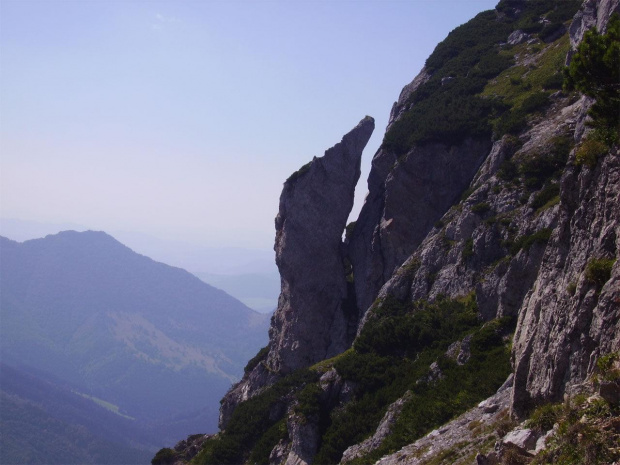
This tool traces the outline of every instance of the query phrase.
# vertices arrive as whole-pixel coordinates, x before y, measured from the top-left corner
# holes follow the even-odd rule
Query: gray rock
[[[510,34],[508,38],[507,43],[511,45],[517,45],[526,41],[530,39],[530,34],[523,32],[525,31],[520,30],[516,30]]]
[[[276,446],[272,450],[269,457],[269,465],[280,465],[284,463],[289,454],[291,445],[289,440],[280,440]]]
[[[569,167],[562,178],[559,221],[544,256],[536,281],[522,306],[514,338],[515,382],[513,397],[513,410],[520,416],[531,406],[539,402],[561,400],[564,393],[572,384],[579,384],[593,371],[596,357],[620,349],[620,327],[618,323],[618,302],[620,298],[620,266],[613,266],[610,280],[599,290],[586,280],[585,270],[590,260],[596,257],[618,257],[620,249],[620,204],[617,197],[620,190],[620,160],[617,154],[609,154],[592,170],[584,167],[580,170]],[[571,285],[576,289],[569,292]]]
[[[348,246],[355,277],[356,300],[362,316],[378,296],[381,288],[422,242],[433,226],[444,214],[469,184],[491,147],[491,141],[469,139],[457,146],[435,143],[427,144],[423,147],[415,147],[407,154],[397,160],[394,154],[381,150],[375,155],[368,182],[369,191]]]
[[[527,450],[534,450],[539,436],[533,431],[529,429],[517,429],[508,433],[502,440],[504,444],[512,444],[522,449]]]
[[[352,208],[355,186],[359,177],[362,152],[374,128],[374,119],[366,117],[334,147],[326,151],[324,157],[313,159],[309,166],[287,180],[282,191],[279,210],[276,220],[276,262],[281,276],[282,290],[270,330],[270,351],[266,362],[270,369],[284,374],[336,355],[349,347],[355,334],[357,315],[351,315],[342,304],[348,295],[342,249],[342,236],[348,216]]]
[[[613,12],[620,12],[620,0],[585,0],[582,6],[575,16],[569,28],[569,34],[572,51],[576,50],[578,45],[587,31],[595,26],[599,32],[605,32],[607,27],[608,20]],[[567,61],[569,61],[572,54],[569,54]]]
[[[309,465],[317,451],[319,444],[320,438],[318,422],[318,418],[312,418],[308,419],[298,415],[294,414],[288,416],[287,426],[291,444],[290,450],[286,459],[285,465]]]
[[[620,385],[616,382],[612,382],[602,381],[599,386],[598,392],[601,397],[609,403],[613,405],[620,403]]]
[[[349,462],[357,458],[367,454],[380,447],[387,436],[391,433],[393,426],[396,422],[404,406],[412,397],[412,393],[408,390],[405,395],[390,405],[375,432],[371,437],[358,444],[351,446],[344,451],[341,461],[342,464]]]
[[[374,129],[374,119],[366,117],[336,145],[289,177],[283,187],[278,214],[275,221],[276,229],[275,251],[277,264],[281,277],[281,291],[277,309],[272,318],[270,330],[270,349],[265,360],[259,364],[228,392],[221,402],[219,428],[225,427],[238,403],[247,400],[285,374],[338,354],[350,346],[357,327],[357,313],[343,304],[349,295],[343,262],[342,236],[348,216],[352,208],[355,186],[359,178],[362,152]]]

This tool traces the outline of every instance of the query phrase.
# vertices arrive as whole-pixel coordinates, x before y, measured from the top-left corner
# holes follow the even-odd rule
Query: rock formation
[[[325,152],[323,157],[313,159],[311,163],[293,175],[285,182],[276,219],[276,262],[281,276],[282,290],[270,330],[270,350],[266,363],[271,369],[284,374],[338,354],[350,347],[357,323],[356,315],[349,315],[345,302],[348,297],[346,276],[342,246],[342,236],[354,199],[354,190],[360,175],[361,154],[374,129],[374,119],[366,117],[336,145]]]
[[[293,175],[285,183],[276,220],[276,255],[282,278],[282,293],[272,323],[268,350],[222,402],[222,427],[238,403],[260,393],[281,376],[334,356],[350,348],[356,333],[359,337],[350,351],[312,368],[317,388],[306,390],[309,380],[288,390],[287,432],[272,450],[271,464],[308,464],[325,452],[326,436],[320,437],[349,407],[373,392],[363,390],[347,370],[377,370],[383,357],[370,340],[363,351],[357,346],[370,326],[382,348],[393,343],[386,335],[412,336],[394,327],[424,306],[420,302],[473,302],[483,332],[503,323],[508,330],[493,333],[505,349],[513,331],[512,374],[495,396],[427,435],[376,463],[425,463],[441,455],[446,463],[495,463],[514,452],[528,460],[544,446],[544,439],[515,444],[516,431],[492,452],[494,440],[503,438],[530,409],[541,403],[560,400],[593,373],[599,356],[620,350],[620,154],[617,144],[590,165],[575,160],[588,132],[588,110],[593,102],[589,97],[549,90],[533,81],[539,91],[522,86],[524,97],[543,99],[542,104],[523,115],[521,126],[498,136],[471,134],[449,143],[430,138],[397,152],[384,143],[374,156],[368,182],[369,192],[357,222],[349,227],[344,245],[341,238],[359,171],[359,155],[372,130],[372,120],[365,119],[335,147]],[[518,50],[504,73],[487,80],[495,84],[500,78],[516,87],[527,76],[555,60],[560,67],[575,51],[586,30],[594,26],[605,32],[611,12],[620,11],[620,0],[586,0],[565,33],[572,10],[545,38],[531,26],[525,34],[517,22],[528,1],[501,2],[496,12],[487,12],[482,20],[512,25],[492,50]],[[470,331],[446,342],[447,353],[427,362],[428,372],[385,401],[372,431],[356,436],[334,454],[344,462],[361,457],[378,457],[391,447],[399,417],[413,404],[409,397],[419,383],[441,383],[455,367],[468,366],[481,346]],[[418,103],[412,95],[432,81],[435,90],[455,84],[458,77],[437,75],[429,65],[404,89],[392,109],[388,130],[407,118]],[[608,264],[609,276],[594,278],[591,269],[599,260]],[[306,418],[295,409],[303,400],[319,410]],[[345,279],[347,260],[352,264],[352,284]],[[510,367],[504,351],[506,371],[492,389],[499,387]],[[367,356],[373,361],[370,368],[356,365]],[[522,101],[509,102],[516,115]],[[556,4],[549,2],[549,13],[556,12]],[[556,68],[544,71],[561,77]],[[400,348],[407,358],[411,347]],[[344,358],[351,364],[338,368]]]
[[[281,375],[286,374],[342,352],[350,346],[357,328],[357,315],[346,278],[342,238],[348,216],[353,206],[355,187],[360,175],[361,154],[374,129],[374,119],[367,116],[337,144],[290,176],[284,184],[278,214],[275,220],[276,230],[276,262],[281,275],[281,291],[277,309],[272,319],[269,350],[264,359],[253,368],[223,399],[220,416],[220,426],[224,427],[236,405],[271,383]]]

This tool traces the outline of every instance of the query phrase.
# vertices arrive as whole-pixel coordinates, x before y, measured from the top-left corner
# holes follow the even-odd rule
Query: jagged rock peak
[[[339,353],[347,349],[351,341],[350,324],[343,302],[347,299],[347,285],[343,263],[342,236],[348,216],[353,206],[354,190],[360,175],[361,154],[374,129],[374,119],[367,116],[336,145],[292,175],[285,183],[280,200],[279,212],[276,218],[276,263],[280,271],[282,287],[279,302],[270,331],[270,351],[267,361],[268,366],[275,371],[286,373]]]
[[[367,116],[337,144],[290,176],[284,184],[278,214],[275,220],[276,230],[275,248],[277,265],[281,275],[281,291],[277,309],[272,319],[268,352],[260,358],[239,383],[230,390],[221,402],[220,427],[224,429],[238,403],[250,398],[277,380],[279,376],[338,354],[350,346],[357,327],[357,312],[349,297],[354,293],[346,281],[342,237],[348,216],[353,206],[355,187],[360,175],[361,155],[374,129],[374,119]]]

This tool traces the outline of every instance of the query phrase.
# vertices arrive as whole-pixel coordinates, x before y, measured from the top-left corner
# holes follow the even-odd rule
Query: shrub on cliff
[[[596,100],[589,113],[593,120],[592,125],[596,130],[609,145],[619,141],[620,111],[620,18],[619,14],[613,14],[608,24],[608,29],[605,34],[601,34],[595,29],[586,32],[583,39],[566,72],[566,86],[568,90],[575,89]]]

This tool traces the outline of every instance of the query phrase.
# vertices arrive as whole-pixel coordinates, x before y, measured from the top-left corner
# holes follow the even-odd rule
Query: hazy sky
[[[376,130],[364,154],[362,178],[357,192],[356,211],[362,206],[370,160],[381,142],[392,103],[396,100],[402,87],[415,77],[433,48],[449,31],[481,11],[493,8],[498,0],[362,0],[266,1],[0,0],[0,217],[80,224],[92,229],[136,231],[163,238],[202,244],[272,248],[281,184],[295,170],[336,143],[367,114],[376,118]]]

